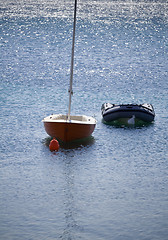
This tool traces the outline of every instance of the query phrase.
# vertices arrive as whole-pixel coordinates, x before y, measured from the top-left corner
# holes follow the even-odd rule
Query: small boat
[[[73,92],[72,88],[73,76],[74,56],[75,35],[76,20],[77,0],[75,0],[74,11],[73,33],[72,45],[71,64],[70,78],[69,97],[69,104],[68,113],[67,115],[59,114],[54,114],[47,117],[42,120],[43,123],[46,131],[50,136],[62,141],[63,142],[68,142],[76,140],[85,138],[90,136],[94,130],[96,125],[96,121],[93,117],[89,117],[84,115],[76,116],[74,116],[70,114],[71,108],[71,99]]]
[[[94,130],[96,124],[96,120],[92,117],[84,116],[86,115],[76,116],[70,116],[70,119],[67,118],[67,115],[57,114],[53,114],[43,119],[45,129],[48,134],[52,137],[54,137],[63,142],[68,142],[76,140],[85,138],[91,135]]]
[[[136,119],[140,120],[144,122],[151,122],[154,120],[155,114],[153,106],[150,104],[146,104],[148,103],[137,105],[139,104],[125,104],[117,105],[109,103],[104,103],[101,108],[103,119],[104,121],[108,123],[114,121],[122,119],[124,119],[126,120],[128,124],[134,124]]]

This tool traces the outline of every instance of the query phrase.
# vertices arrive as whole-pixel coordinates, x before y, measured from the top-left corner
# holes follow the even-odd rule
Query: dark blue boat
[[[121,119],[127,119],[127,122],[131,124],[134,124],[136,119],[146,122],[151,122],[154,120],[155,114],[153,106],[150,104],[139,104],[141,105],[135,104],[125,104],[117,105],[109,103],[104,103],[101,108],[102,114],[104,121],[108,123],[109,122],[115,121]]]

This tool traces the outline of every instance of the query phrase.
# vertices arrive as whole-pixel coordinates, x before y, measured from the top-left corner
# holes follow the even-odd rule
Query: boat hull
[[[134,116],[135,118],[145,122],[152,122],[154,119],[155,115],[153,107],[151,104],[146,104],[138,105],[134,104],[116,105],[108,103],[104,103],[106,104],[103,104],[101,109],[103,118],[106,122],[111,122],[120,119],[129,119],[133,117]]]
[[[68,142],[85,138],[90,136],[94,130],[95,129],[96,121],[93,121],[93,118],[88,118],[92,120],[88,121],[84,121],[68,120],[61,119],[63,120],[54,120],[54,117],[52,121],[52,119],[46,120],[49,118],[47,118],[43,120],[44,126],[46,131],[49,136],[54,137],[59,140],[63,142]]]

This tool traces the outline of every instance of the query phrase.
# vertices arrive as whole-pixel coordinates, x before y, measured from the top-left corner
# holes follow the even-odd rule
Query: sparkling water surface
[[[95,117],[97,121],[97,125],[93,134],[88,140],[65,146],[61,145],[59,152],[51,153],[48,147],[50,139],[46,133],[41,120],[52,113],[61,113],[66,114],[68,110],[68,93],[69,83],[74,1],[43,0],[39,1],[32,0],[26,1],[0,0],[0,47],[1,51],[0,64],[0,107],[1,111],[0,122],[1,139],[0,146],[0,240],[50,240],[57,239],[72,240],[76,239],[89,240],[93,239],[98,240],[166,240],[168,235],[168,133],[167,129],[168,119],[168,5],[166,1],[106,1],[78,0],[75,54],[74,79],[73,83],[72,114],[84,114]],[[101,107],[103,102],[119,103],[151,103],[154,107],[156,115],[154,123],[140,127],[118,127],[106,125],[102,122]]]

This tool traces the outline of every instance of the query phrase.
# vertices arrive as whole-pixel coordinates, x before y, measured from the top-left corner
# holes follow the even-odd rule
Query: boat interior
[[[78,121],[85,122],[89,121],[89,118],[88,117],[84,115],[76,116],[71,115],[70,118],[70,120]],[[59,114],[57,115],[52,115],[51,114],[50,119],[55,120],[65,120],[66,121],[68,117],[67,115]]]

